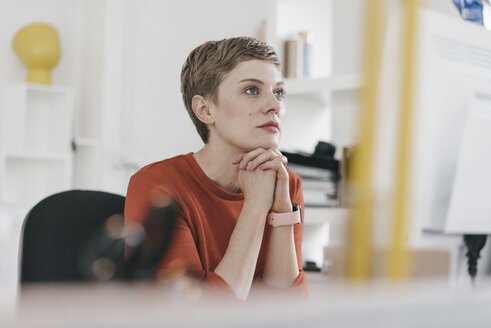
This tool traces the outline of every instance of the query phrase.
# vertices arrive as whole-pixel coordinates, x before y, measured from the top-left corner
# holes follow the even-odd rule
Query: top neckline
[[[213,193],[222,198],[229,200],[236,200],[234,201],[244,200],[244,193],[232,193],[225,190],[214,183],[206,174],[198,163],[194,157],[192,152],[189,153],[183,156],[184,158],[191,167],[193,172],[198,179],[202,182],[205,187]]]

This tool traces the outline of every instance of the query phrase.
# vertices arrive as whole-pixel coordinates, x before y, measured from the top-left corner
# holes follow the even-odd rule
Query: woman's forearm
[[[254,275],[257,260],[260,249],[264,231],[265,220],[268,210],[259,208],[250,203],[245,202],[232,234],[226,251],[223,258],[214,271],[218,275],[231,287],[237,297],[241,299],[246,299],[249,293]]]
[[[290,287],[297,277],[299,273],[296,254],[293,227],[291,224],[286,226],[272,227],[268,247],[263,275],[263,281],[268,285],[273,287],[284,288]],[[291,205],[286,205],[284,209],[277,212],[284,212],[291,211]]]

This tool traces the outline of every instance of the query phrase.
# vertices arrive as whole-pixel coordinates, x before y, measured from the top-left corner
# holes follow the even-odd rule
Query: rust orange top
[[[159,270],[165,271],[169,270],[178,263],[184,264],[188,273],[199,276],[204,282],[203,286],[205,291],[219,291],[233,294],[232,290],[224,280],[213,272],[221,260],[227,248],[229,240],[243,205],[245,195],[227,192],[215,184],[203,171],[194,158],[192,152],[154,163],[144,167],[131,177],[127,191],[125,211],[125,225],[142,222],[149,209],[154,194],[163,193],[170,195],[178,204],[178,217],[169,251],[162,258]],[[274,288],[275,292],[303,296],[307,296],[307,283],[302,269],[301,250],[303,223],[294,225],[294,235],[298,265],[300,273],[290,288],[282,289]],[[251,294],[258,287],[268,288],[261,279],[265,261],[266,246],[269,239],[271,227],[266,224],[260,252],[258,257]],[[290,195],[292,202],[302,205],[303,212],[303,196],[301,186],[301,179],[288,169],[289,177]]]

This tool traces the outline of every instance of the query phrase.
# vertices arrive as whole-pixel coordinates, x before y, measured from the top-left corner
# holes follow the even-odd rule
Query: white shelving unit
[[[267,43],[273,45],[282,62],[285,63],[284,48],[284,42],[288,39],[302,31],[309,31],[313,36],[313,41],[311,58],[312,76],[301,79],[287,79],[288,94],[301,95],[307,95],[317,93],[329,93],[339,91],[351,91],[358,90],[362,85],[361,76],[357,74],[333,74],[333,42],[335,30],[333,12],[335,5],[332,0],[269,0],[268,18],[264,26],[264,38]]]
[[[1,114],[0,171],[0,203],[31,206],[50,194],[73,188],[93,188],[97,182],[98,162],[97,162],[99,147],[97,141],[92,139],[73,138],[73,118],[74,106],[72,89],[68,87],[22,83],[5,89],[3,110]],[[77,151],[73,150],[74,144]]]
[[[23,83],[19,85],[8,87],[5,91],[2,121],[2,137],[0,151],[0,162],[1,198],[1,203],[32,205],[44,197],[56,192],[70,188],[72,172],[72,153],[71,149],[73,106],[73,93],[71,88]]]
[[[3,135],[3,148],[5,152],[20,152],[29,151],[51,153],[63,153],[70,150],[70,141],[72,128],[71,123],[73,112],[73,93],[69,88],[45,86],[25,83],[7,88],[5,93],[3,123],[2,127]]]

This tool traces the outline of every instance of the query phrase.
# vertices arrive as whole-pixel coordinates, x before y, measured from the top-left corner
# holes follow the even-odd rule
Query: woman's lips
[[[266,123],[258,127],[270,132],[275,133],[279,133],[279,123],[278,123],[274,121],[270,121]]]
[[[279,133],[279,129],[276,126],[272,125],[267,125],[259,127],[269,132],[275,133]]]

